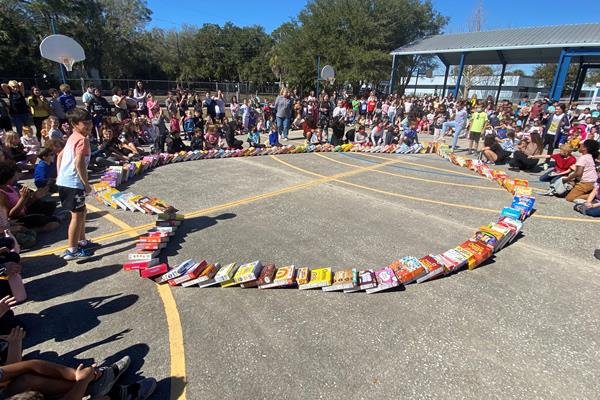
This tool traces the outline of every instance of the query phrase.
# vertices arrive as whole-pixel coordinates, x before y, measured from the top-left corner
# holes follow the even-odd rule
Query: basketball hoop
[[[71,72],[75,61],[73,58],[67,57],[59,57],[60,62],[65,68],[68,72]]]
[[[334,68],[329,65],[325,65],[321,71],[320,76],[322,80],[326,80],[332,84],[335,78],[335,73],[333,69]]]
[[[85,60],[85,53],[81,45],[71,38],[63,35],[55,34],[44,38],[40,44],[40,52],[41,56],[52,61],[60,63],[64,65],[67,71],[71,71],[75,62],[79,62]]]

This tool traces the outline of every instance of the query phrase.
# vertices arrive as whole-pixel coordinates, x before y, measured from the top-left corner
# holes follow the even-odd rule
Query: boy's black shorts
[[[58,191],[62,206],[66,209],[72,212],[82,212],[86,209],[85,196],[85,191],[81,189],[59,186]]]

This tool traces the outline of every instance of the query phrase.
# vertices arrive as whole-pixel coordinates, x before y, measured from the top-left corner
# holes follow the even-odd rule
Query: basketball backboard
[[[47,59],[63,64],[67,71],[71,71],[74,63],[85,60],[85,54],[84,50],[80,44],[70,37],[58,34],[54,34],[44,38],[40,45],[40,50],[41,56]]]

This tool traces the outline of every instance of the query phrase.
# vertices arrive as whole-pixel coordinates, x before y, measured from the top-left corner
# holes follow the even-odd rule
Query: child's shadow
[[[201,216],[191,218],[183,220],[173,237],[169,239],[169,244],[165,250],[161,254],[162,257],[171,257],[176,255],[187,235],[193,233],[209,228],[215,225],[220,221],[231,219],[236,217],[237,215],[233,213],[224,213],[215,217]]]

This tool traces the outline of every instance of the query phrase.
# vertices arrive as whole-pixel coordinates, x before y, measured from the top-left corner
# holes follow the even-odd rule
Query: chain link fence
[[[137,81],[143,81],[145,89],[158,97],[164,96],[170,91],[174,91],[179,89],[194,93],[203,94],[209,91],[212,92],[222,91],[226,99],[230,100],[232,96],[237,96],[238,99],[258,95],[262,98],[266,96],[271,97],[276,96],[279,92],[279,84],[274,83],[264,84],[258,84],[251,82],[222,82],[155,80],[150,80],[130,78],[84,80],[83,78],[65,79],[75,95],[81,95],[85,89],[85,86],[90,83],[102,89],[104,95],[111,95],[113,87],[119,87],[125,90],[134,88]],[[61,83],[49,77],[39,76],[32,77],[0,77],[0,82],[7,82],[12,79],[24,82],[26,90],[34,86],[39,87],[43,92],[47,92],[51,88],[57,88]]]

